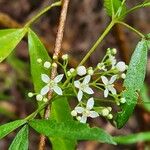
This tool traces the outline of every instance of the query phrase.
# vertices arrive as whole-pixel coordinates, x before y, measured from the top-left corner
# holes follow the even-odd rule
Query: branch
[[[68,8],[69,0],[64,0],[63,3],[61,12],[59,25],[55,44],[54,52],[53,57],[54,55],[57,59],[61,51],[62,43],[63,36],[64,32],[64,28],[66,19],[67,13]],[[45,148],[45,143],[46,137],[43,135],[41,135],[40,140],[39,146],[39,150],[44,150]],[[53,66],[51,74],[51,79],[54,79],[57,73],[57,65],[55,66]],[[48,105],[45,110],[44,118],[47,119],[49,118],[50,112],[50,105]],[[53,92],[52,91],[51,89],[48,94],[48,101],[50,101],[52,97]],[[54,62],[56,61],[55,59]]]

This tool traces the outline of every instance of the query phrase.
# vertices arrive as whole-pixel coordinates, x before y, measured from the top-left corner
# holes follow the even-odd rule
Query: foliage
[[[34,87],[34,92],[29,92],[28,96],[37,100],[38,108],[31,114],[24,119],[11,122],[0,126],[0,139],[1,139],[16,129],[23,125],[24,125],[14,139],[9,148],[11,150],[15,149],[28,150],[28,125],[39,133],[48,137],[54,150],[59,150],[61,145],[62,150],[71,150],[75,149],[78,140],[96,140],[103,143],[114,144],[129,144],[141,141],[150,141],[150,132],[133,134],[125,136],[119,136],[113,137],[104,130],[98,127],[91,127],[87,123],[89,118],[93,119],[94,118],[102,117],[113,123],[118,129],[124,126],[132,114],[137,103],[139,91],[144,101],[148,99],[145,87],[143,89],[143,83],[145,78],[148,48],[150,42],[149,39],[149,34],[145,35],[140,32],[123,21],[127,14],[137,9],[150,6],[150,1],[145,1],[129,9],[126,6],[125,0],[104,0],[104,6],[108,15],[112,20],[108,26],[89,51],[76,68],[70,68],[68,64],[69,58],[67,54],[62,55],[61,60],[59,60],[58,56],[54,55],[52,59],[38,36],[30,27],[37,19],[50,9],[56,6],[61,6],[61,1],[52,4],[44,9],[36,15],[21,29],[12,29],[0,30],[0,62],[7,58],[27,33],[28,35],[28,39],[30,63],[30,70]],[[133,32],[140,36],[141,40],[137,45],[129,63],[129,67],[122,61],[117,62],[115,57],[117,50],[113,48],[108,48],[104,57],[95,67],[91,66],[87,68],[83,65],[113,27],[117,23],[124,25]],[[10,56],[7,60],[17,71],[24,79],[26,75],[20,74],[20,69],[26,67],[26,65],[16,59],[14,54]],[[125,91],[117,92],[115,84],[119,80],[124,80],[123,86]],[[72,98],[76,100],[77,105],[71,110],[69,102]],[[103,97],[101,98],[94,95],[94,91],[103,92]],[[35,119],[39,113],[44,119]],[[119,109],[114,117],[116,106]],[[50,115],[47,116],[47,110],[51,110]],[[113,103],[113,106],[108,104],[107,102]],[[105,101],[104,105],[100,104]],[[60,67],[60,71],[56,69]],[[18,68],[15,66],[21,66]]]

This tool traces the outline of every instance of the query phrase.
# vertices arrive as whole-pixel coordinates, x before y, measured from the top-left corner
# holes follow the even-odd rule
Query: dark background
[[[35,108],[35,101],[29,100],[26,94],[33,89],[31,81],[31,77],[29,71],[29,61],[27,43],[26,37],[16,49],[14,58],[11,57],[2,63],[0,65],[0,125],[18,118],[23,118],[32,112]],[[62,53],[69,53],[73,58],[70,63],[71,67],[75,67],[106,27],[110,20],[103,7],[103,0],[70,0],[69,10],[68,13],[63,44],[63,48]],[[47,0],[0,0],[0,29],[9,28],[17,28],[22,26],[25,22],[31,18],[38,12],[54,1]],[[141,39],[134,33],[122,26],[116,25],[88,61],[88,65],[95,66],[104,55],[108,47],[114,47],[118,49],[118,53],[117,54],[118,60],[122,60],[128,63],[131,55],[137,43]],[[128,122],[125,127],[120,130],[115,129],[111,124],[102,119],[94,120],[95,121],[90,120],[92,126],[96,124],[103,128],[113,135],[125,135],[142,131],[146,131],[150,130],[150,113],[145,110],[140,103],[136,108],[135,112]],[[51,55],[53,51],[60,13],[60,7],[52,9],[39,19],[32,27],[32,28],[42,39],[50,54]],[[112,146],[95,142],[79,142],[78,149],[81,150],[121,150],[129,150],[133,149],[142,150],[146,148],[150,149],[149,143],[139,143],[132,145]],[[144,9],[141,9],[127,16],[126,21],[129,24],[145,34],[149,32],[150,22],[150,11],[149,7]],[[7,137],[0,141],[0,150],[8,149],[9,145],[17,133],[13,132],[7,136]],[[30,131],[30,150],[35,150],[37,149],[39,137],[32,131]],[[142,2],[141,0],[127,0],[127,4],[130,8],[136,4]],[[149,77],[150,69],[150,59],[147,66],[147,73],[146,82],[149,86],[150,81]],[[47,143],[47,149],[50,149],[50,145]]]

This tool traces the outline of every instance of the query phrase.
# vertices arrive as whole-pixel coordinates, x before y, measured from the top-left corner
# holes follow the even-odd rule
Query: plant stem
[[[35,16],[25,24],[25,27],[28,27],[29,26],[34,22],[45,13],[52,8],[57,6],[61,6],[61,1],[57,1],[59,2],[56,2],[45,8]]]
[[[145,36],[139,31],[127,24],[123,22],[118,21],[117,23],[121,24],[125,26],[129,29],[136,33],[138,35],[142,38],[145,38]]]
[[[136,6],[135,6],[127,11],[125,14],[129,14],[134,11],[141,8],[148,7],[149,7],[149,4],[148,6],[146,2],[145,4],[143,3],[141,4],[140,4]]]
[[[24,120],[28,121],[32,119],[42,110],[50,103],[45,103],[43,104],[36,110],[31,114],[24,119]]]
[[[108,25],[106,29],[103,33],[98,39],[95,43],[91,48],[89,51],[82,60],[79,65],[79,66],[84,64],[91,55],[96,49],[100,43],[101,43],[104,38],[109,32],[114,25],[116,23],[113,21],[111,21],[109,25]]]
[[[62,42],[64,30],[66,19],[67,13],[69,2],[69,0],[63,0],[63,3],[61,12],[59,25],[57,34],[56,39],[54,51],[53,57],[55,56],[57,59],[54,60],[54,63],[57,62],[58,57],[61,50],[62,44]],[[40,140],[39,146],[39,150],[44,150],[45,148],[45,143],[46,137],[43,135],[41,135]],[[56,66],[52,67],[51,76],[52,81],[56,76],[57,72],[57,64]],[[49,118],[50,112],[50,105],[48,105],[45,109],[45,111],[44,118],[47,119]],[[50,90],[48,94],[48,101],[50,101],[52,97],[53,91]]]

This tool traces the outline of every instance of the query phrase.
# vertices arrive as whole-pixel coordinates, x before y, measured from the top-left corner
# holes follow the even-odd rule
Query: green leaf
[[[150,98],[148,94],[148,88],[146,84],[144,84],[140,92],[141,100],[143,103],[142,103],[144,108],[146,108],[144,109],[150,112]]]
[[[40,93],[40,91],[45,84],[44,83],[41,79],[41,74],[45,74],[50,75],[50,70],[43,67],[43,63],[46,61],[51,61],[51,58],[49,56],[47,51],[42,43],[36,34],[30,29],[28,31],[28,35],[29,51],[30,59],[31,73],[34,86],[34,89],[36,93]],[[42,63],[38,63],[37,60],[37,59],[41,59],[42,61]],[[39,106],[43,104],[43,102],[38,102],[38,104]],[[41,111],[40,113],[42,117],[44,112],[44,111]]]
[[[48,74],[49,76],[50,72],[49,69],[44,69],[43,65],[38,63],[37,60],[38,58],[42,59],[42,62],[48,61],[52,61],[51,60],[47,52],[47,51],[44,46],[41,42],[37,35],[30,29],[29,30],[28,35],[29,51],[30,59],[31,69],[31,73],[34,86],[35,92],[39,93],[41,89],[44,85],[43,81],[41,79],[41,74]]]
[[[70,121],[73,121],[73,119],[70,112],[70,107],[69,105],[66,97],[60,97],[53,101],[51,109],[51,118],[52,120],[56,120],[58,123]],[[50,139],[52,143],[53,150],[58,150],[60,149],[60,145],[62,150],[74,150],[76,145],[76,140],[71,140],[58,137],[52,137],[54,138],[50,138]]]
[[[22,29],[14,29],[0,30],[0,62],[2,62],[12,51],[14,49],[24,36],[26,34],[27,30],[28,29],[24,28]]]
[[[141,132],[143,133],[132,134],[124,136],[117,136],[112,139],[118,144],[131,144],[139,142],[148,141],[150,141],[150,132]]]
[[[28,150],[28,127],[26,124],[18,133],[11,144],[9,148],[9,150]]]
[[[122,0],[104,0],[104,6],[108,15],[111,17],[116,15],[117,14],[116,18],[117,16],[118,20],[119,18],[122,19],[124,18],[122,18],[126,11],[126,8],[125,4],[122,4]]]
[[[1,139],[17,128],[26,123],[26,121],[24,120],[17,120],[12,122],[11,122],[0,126],[0,139]]]
[[[113,141],[111,136],[102,129],[98,128],[90,128],[88,125],[73,121],[69,122],[65,122],[57,123],[56,121],[50,120],[31,120],[29,123],[31,127],[35,129],[36,131],[49,137],[58,137],[67,139],[72,140],[95,140],[99,141],[103,143],[115,144],[115,142]]]
[[[141,40],[143,41],[140,41],[136,47],[136,48],[131,58],[131,59],[124,83],[125,90],[123,94],[126,100],[126,103],[122,105],[122,111],[117,114],[115,118],[116,124],[118,128],[120,128],[124,126],[124,125],[128,120],[130,116],[131,116],[135,106],[137,102],[138,95],[137,92],[141,90],[145,78],[147,59],[147,54],[148,50],[147,41],[145,40]]]

